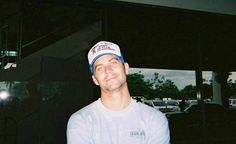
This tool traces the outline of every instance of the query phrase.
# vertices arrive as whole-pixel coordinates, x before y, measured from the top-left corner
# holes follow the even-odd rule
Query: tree
[[[144,80],[144,75],[140,73],[132,73],[134,74],[129,74],[127,78],[128,85],[130,93],[133,96],[144,96],[148,97],[151,90],[152,85],[148,82]]]
[[[160,94],[162,98],[169,98],[178,99],[180,95],[180,93],[178,88],[171,80],[167,80],[163,82],[159,87]]]
[[[170,80],[165,80],[165,78],[164,76],[160,76],[158,73],[154,73],[154,77],[155,78],[146,80],[145,81],[144,76],[140,71],[139,73],[135,73],[131,74],[128,75],[128,80],[127,80],[129,84],[128,84],[130,92],[132,96],[143,96],[148,99],[161,98],[167,97],[170,98],[178,98],[179,94],[180,94],[178,89],[176,85]]]
[[[190,85],[185,86],[181,91],[182,96],[186,99],[196,99],[196,86],[194,86],[190,84]]]

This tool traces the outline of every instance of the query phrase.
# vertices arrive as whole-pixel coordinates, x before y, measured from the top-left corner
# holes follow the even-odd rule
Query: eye
[[[110,62],[113,64],[117,64],[118,62],[118,60],[116,59],[114,59]]]
[[[98,72],[102,72],[103,70],[103,66],[97,66],[95,70]]]

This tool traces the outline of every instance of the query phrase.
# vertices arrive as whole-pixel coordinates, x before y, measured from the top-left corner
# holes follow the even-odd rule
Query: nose
[[[105,72],[108,73],[112,72],[113,70],[111,66],[109,65],[108,64],[105,68]]]

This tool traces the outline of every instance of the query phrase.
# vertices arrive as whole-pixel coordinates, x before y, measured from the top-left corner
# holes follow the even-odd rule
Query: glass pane
[[[195,72],[193,71],[180,70],[160,69],[133,68],[131,68],[128,77],[129,88],[131,95],[134,98],[141,95],[143,100],[147,99],[153,101],[154,105],[158,105],[167,106],[167,110],[163,111],[165,112],[174,111],[180,111],[180,105],[182,109],[184,109],[188,106],[189,102],[188,101],[196,100],[196,91]]]

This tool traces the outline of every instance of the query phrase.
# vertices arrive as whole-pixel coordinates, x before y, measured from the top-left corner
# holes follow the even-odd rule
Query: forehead
[[[94,63],[94,65],[103,63],[104,62],[110,61],[111,60],[115,58],[115,59],[119,58],[117,56],[110,54],[112,55],[108,54],[110,55],[105,55],[99,57],[99,59],[98,57]]]

